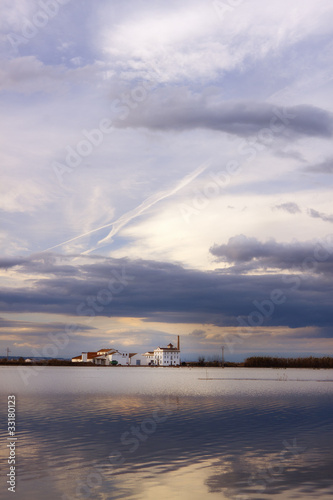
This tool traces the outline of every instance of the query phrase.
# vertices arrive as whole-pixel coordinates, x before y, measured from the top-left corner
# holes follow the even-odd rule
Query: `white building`
[[[180,357],[180,339],[178,335],[177,348],[170,343],[167,347],[157,347],[154,351],[150,351],[146,352],[143,356],[145,356],[147,360],[147,365],[158,366],[179,366],[181,362]]]
[[[93,358],[93,363],[97,365],[109,365],[109,355],[118,352],[114,349],[106,348],[105,349],[101,349],[97,351],[97,356]]]
[[[93,360],[94,364],[99,365],[110,365],[114,364],[121,365],[129,365],[129,352],[121,352],[115,349],[102,349],[97,352],[97,356]]]
[[[159,347],[154,350],[154,365],[161,366],[180,366],[180,350],[174,346],[170,343],[167,347]]]
[[[146,365],[154,365],[154,351],[149,351],[143,354],[143,355],[146,359]]]
[[[107,356],[110,365],[111,363],[117,362],[118,365],[129,365],[129,353],[127,352],[121,352],[117,350],[116,351],[110,352]]]
[[[110,364],[129,365],[129,353],[125,352],[121,352],[115,349],[101,349],[96,352],[82,352],[82,355],[78,356],[72,358],[72,362],[91,362],[97,365],[112,365]]]
[[[129,362],[130,366],[147,366],[148,364],[147,358],[145,355],[145,354],[134,353],[130,353],[129,356]]]
[[[101,349],[97,351],[97,355],[99,356],[104,355],[106,355],[112,352],[116,352],[116,350],[111,348],[103,348],[105,349]]]
[[[78,356],[72,358],[72,362],[93,362],[93,359],[97,356],[97,352],[82,352],[82,354]]]

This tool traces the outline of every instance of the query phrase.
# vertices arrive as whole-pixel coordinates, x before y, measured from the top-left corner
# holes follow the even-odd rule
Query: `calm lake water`
[[[130,499],[136,500],[169,499],[210,500],[236,499],[331,499],[333,492],[333,370],[256,369],[116,367],[108,368],[46,367],[39,373],[31,376],[15,367],[0,367],[0,421],[6,423],[8,394],[16,395],[17,422],[16,437],[17,480],[15,496],[7,491],[8,455],[6,425],[1,426],[1,465],[0,498],[15,498],[19,500]]]

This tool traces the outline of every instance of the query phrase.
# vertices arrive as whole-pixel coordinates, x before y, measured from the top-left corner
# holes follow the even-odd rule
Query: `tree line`
[[[253,356],[255,357],[250,357],[245,360],[244,365],[246,367],[269,368],[333,368],[333,357],[322,357],[320,358],[311,356],[303,358],[302,357],[294,358],[283,358],[263,356]]]

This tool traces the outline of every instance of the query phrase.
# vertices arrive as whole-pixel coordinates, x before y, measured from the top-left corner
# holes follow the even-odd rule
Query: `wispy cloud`
[[[108,235],[100,240],[98,242],[96,247],[86,250],[83,254],[90,253],[106,243],[111,243],[112,239],[122,228],[128,224],[135,218],[142,214],[159,202],[175,194],[189,184],[208,168],[210,163],[208,161],[199,166],[199,167],[179,181],[173,188],[160,191],[149,197],[142,203],[134,209],[124,214],[116,220],[108,224],[99,227],[46,249],[45,252],[55,249],[73,242],[84,237],[112,226],[112,228]]]
[[[308,212],[311,218],[318,218],[325,222],[328,222],[333,223],[333,215],[328,215],[318,211],[314,209],[309,209]]]
[[[274,209],[285,211],[292,214],[301,213],[301,210],[297,204],[293,202],[286,202],[288,203],[278,204],[280,205],[275,205]]]

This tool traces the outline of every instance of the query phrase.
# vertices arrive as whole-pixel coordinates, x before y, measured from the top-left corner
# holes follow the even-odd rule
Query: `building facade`
[[[97,356],[97,352],[82,352],[82,354],[78,356],[72,358],[72,362],[93,362],[93,359]]]
[[[135,353],[130,353],[129,356],[129,362],[130,366],[147,366],[148,364],[147,358],[146,358],[145,354]]]
[[[90,362],[97,365],[108,365],[112,364],[127,365],[129,364],[129,352],[121,352],[117,350],[113,349],[101,349],[96,352],[84,352],[80,355],[72,358],[72,362]]]
[[[176,348],[171,343],[166,347],[159,347],[154,350],[154,366],[180,366],[180,349]]]
[[[146,359],[146,365],[154,365],[154,351],[149,351],[143,354],[143,355]]]
[[[170,343],[167,347],[158,347],[153,351],[149,351],[144,354],[147,360],[147,364],[153,366],[178,366],[181,364],[180,351],[180,338],[178,335],[177,348]]]
[[[129,352],[121,352],[115,349],[102,349],[97,353],[98,355],[93,359],[93,363],[97,365],[110,365],[114,364],[123,365],[129,365]]]

